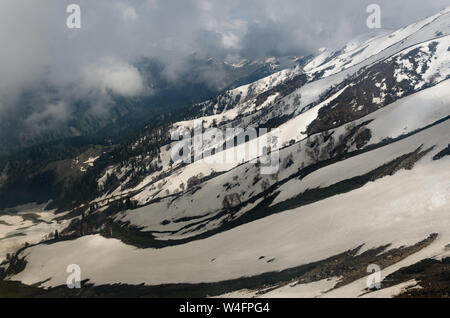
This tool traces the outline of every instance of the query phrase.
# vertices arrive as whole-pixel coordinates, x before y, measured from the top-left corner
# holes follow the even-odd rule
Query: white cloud
[[[124,9],[123,15],[125,20],[128,21],[135,22],[138,18],[138,16],[136,12],[135,8],[131,7],[128,7]]]
[[[103,60],[99,65],[92,65],[85,69],[85,77],[84,75],[85,84],[89,87],[95,87],[101,89],[106,93],[110,91],[115,94],[126,96],[133,96],[142,93],[144,86],[143,80],[137,68],[127,63],[110,58]]]
[[[229,32],[222,34],[222,42],[225,48],[228,49],[238,49],[240,46],[240,38],[236,35],[230,32]]]
[[[118,2],[115,5],[117,11],[121,14],[122,18],[125,22],[136,22],[138,19],[138,15],[135,8],[132,6],[127,5],[126,3]]]
[[[35,132],[50,129],[50,128],[63,123],[70,117],[70,108],[64,101],[60,101],[56,103],[50,103],[44,106],[42,110],[34,112],[26,118],[25,123],[27,128]]]

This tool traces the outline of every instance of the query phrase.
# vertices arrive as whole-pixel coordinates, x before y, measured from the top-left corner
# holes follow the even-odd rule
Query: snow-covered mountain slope
[[[30,205],[19,206],[15,209],[6,211],[7,213],[0,216],[0,231],[1,235],[0,254],[0,263],[4,261],[7,257],[7,254],[21,248],[26,242],[31,243],[37,243],[49,235],[49,233],[53,234],[55,230],[61,230],[68,226],[69,222],[66,220],[54,220],[56,216],[53,211],[45,211],[44,209],[46,204],[38,206]]]
[[[281,124],[279,145],[284,146],[292,141],[298,141],[310,135],[337,127],[362,117],[392,103],[401,98],[437,83],[448,77],[449,52],[445,49],[450,46],[450,37],[446,36],[437,40],[429,41],[403,51],[366,69],[362,69],[358,75],[348,85],[344,80],[338,87],[344,86],[341,91],[325,94],[322,102],[316,105],[310,104],[303,106],[302,101],[302,92],[294,92],[276,102],[260,106],[260,110],[252,108],[261,94],[217,115],[200,117],[196,120],[204,122],[203,127],[208,129],[212,125],[219,128],[244,126],[245,127],[264,127],[269,119],[277,118]],[[201,173],[205,176],[219,172],[227,171],[240,163],[209,165],[205,168],[202,162],[195,162],[191,165],[177,169],[176,178],[171,174],[167,174],[171,146],[161,148],[160,156],[163,163],[160,171],[150,177],[146,178],[133,189],[133,191],[147,187],[146,201],[141,194],[137,199],[142,203],[161,196],[181,192],[180,184],[187,184],[189,179]],[[174,129],[186,128],[193,129],[194,125],[194,120],[174,123]],[[418,67],[408,70],[403,67],[411,58]],[[325,79],[310,83],[302,87],[306,90],[317,83]],[[295,117],[294,112],[300,108],[305,110]],[[275,77],[271,76],[265,80],[270,84]],[[123,185],[112,194],[116,195],[121,192]],[[260,87],[263,80],[252,85]],[[400,74],[409,78],[399,80]],[[289,72],[283,72],[280,76],[288,76]],[[168,175],[164,179],[159,178],[164,174]],[[423,68],[423,72],[419,72],[416,68]],[[153,182],[158,179],[158,186]],[[119,172],[119,176],[127,172]],[[319,92],[316,98],[320,98]]]
[[[230,90],[209,101],[191,106],[189,118],[154,130],[131,143],[131,155],[118,161],[104,154],[92,164],[109,163],[93,180],[98,186],[96,197],[63,214],[47,219],[50,231],[59,230],[59,236],[43,244],[34,239],[0,267],[6,279],[49,287],[66,284],[66,265],[77,264],[82,268],[82,277],[95,285],[82,292],[102,295],[95,286],[119,283],[132,285],[145,284],[141,289],[131,289],[136,295],[179,296],[299,297],[346,296],[383,297],[411,291],[412,287],[422,286],[422,292],[438,292],[447,286],[430,278],[428,265],[409,275],[399,270],[424,260],[443,271],[450,252],[450,155],[450,10],[446,9],[429,18],[393,32],[350,43],[336,52],[324,51],[306,65],[280,71],[253,83]],[[271,128],[273,134],[260,133],[224,149],[223,144],[240,136],[238,130],[224,139],[205,139],[200,142],[203,160],[177,164],[171,156],[179,141],[170,139],[170,134],[192,132],[200,122],[201,129],[214,128],[219,132],[229,128]],[[265,163],[261,154],[245,152],[264,143],[269,137],[272,144],[269,153],[276,154],[278,169],[269,174],[261,173]],[[376,263],[382,270],[382,289],[377,291],[366,288],[367,266]],[[247,155],[227,162],[219,160],[237,153]],[[162,142],[149,152],[144,146],[157,140]]]
[[[326,122],[329,128],[343,124],[337,117],[346,117],[341,114],[336,115],[324,109],[320,120],[315,120],[320,107],[313,107],[340,89],[347,88],[338,103],[355,104],[345,105],[335,110],[356,116],[362,116],[401,97],[427,86],[430,81],[437,82],[447,76],[448,65],[445,64],[449,57],[444,51],[449,39],[443,35],[448,34],[449,11],[445,10],[435,16],[383,37],[369,40],[357,45],[353,43],[346,46],[358,51],[368,42],[378,41],[377,49],[367,49],[368,55],[354,55],[342,70],[329,75],[316,76],[317,70],[306,66],[306,74],[300,67],[281,71],[251,84],[243,86],[227,92],[210,101],[194,106],[195,118],[174,124],[174,129],[185,128],[193,128],[195,119],[203,121],[203,127],[271,127],[287,121],[299,114],[306,112],[309,116],[302,116],[303,126],[315,122],[309,133],[324,129],[322,122]],[[169,161],[168,151],[160,149],[161,164],[154,160],[146,164],[155,164],[162,170],[137,185],[127,186],[127,180],[121,183],[121,188],[113,192],[115,196],[124,188],[136,190],[154,182],[162,174],[166,173]],[[410,80],[415,82],[414,87],[407,82],[397,85],[396,81],[402,81],[405,72],[416,73]],[[408,63],[408,57],[417,58],[417,63],[425,63],[423,73],[418,64],[414,70],[407,68],[414,66]],[[301,134],[302,130],[281,144],[303,138],[307,135]],[[130,167],[124,167],[117,172],[120,177],[129,174]],[[346,57],[344,52],[328,62],[337,65],[339,59]],[[172,187],[158,192],[165,195],[167,190],[171,194],[177,190]],[[355,78],[358,82],[346,87],[346,84]],[[436,39],[436,34],[443,38],[427,42],[427,40]],[[227,170],[232,167],[228,166],[215,171]],[[361,89],[366,91],[365,96],[359,93]],[[357,57],[364,58],[362,62],[357,62]],[[433,59],[436,55],[440,56],[438,61]],[[380,79],[385,72],[387,78]],[[396,61],[392,56],[397,54]],[[348,107],[354,108],[347,112]],[[438,69],[444,73],[438,74]],[[435,42],[439,43],[436,49]],[[106,179],[106,174],[102,180]]]
[[[221,223],[213,217],[222,215],[222,218],[228,219],[232,218],[229,213],[225,213],[224,201],[227,196],[237,196],[239,205],[249,204],[238,211],[238,217],[260,202],[256,197],[265,191],[265,187],[286,182],[275,189],[284,197],[291,192],[299,194],[309,189],[327,186],[342,180],[366,173],[404,154],[414,151],[421,144],[415,141],[409,144],[408,139],[362,154],[368,159],[351,158],[352,163],[347,170],[336,170],[332,167],[319,170],[323,176],[312,183],[308,181],[314,173],[299,181],[295,177],[299,171],[321,160],[329,159],[333,151],[344,145],[338,141],[347,137],[349,128],[344,127],[340,129],[328,132],[333,135],[315,157],[314,150],[309,147],[310,140],[306,139],[298,143],[283,149],[280,153],[281,169],[275,176],[259,176],[258,169],[250,162],[205,182],[186,195],[164,198],[139,209],[119,214],[124,216],[121,221],[130,223],[147,231],[152,230],[163,234],[154,234],[158,237],[170,235],[168,231],[183,230],[191,235],[199,234],[188,225],[194,224],[197,228],[204,223],[214,223],[213,228]],[[363,127],[376,139],[370,139],[361,149],[381,143],[383,138],[396,138],[402,135],[431,124],[448,115],[448,106],[450,102],[450,96],[445,100],[433,98],[434,94],[441,96],[438,92],[443,92],[450,88],[450,80],[442,84],[419,93],[413,98],[396,103],[385,109],[380,110],[378,114],[372,114],[355,122],[355,127],[370,122]],[[384,128],[386,124],[385,118],[392,118],[391,133],[384,136]],[[397,119],[396,113],[404,113],[406,109],[410,114]],[[136,198],[140,200],[149,194],[144,190]],[[347,152],[357,150],[357,145],[349,145]],[[414,102],[424,100],[428,102],[427,107]],[[432,117],[430,119],[428,108],[435,106]],[[211,230],[210,226],[202,226],[200,232]],[[340,173],[338,180],[333,180],[333,173]],[[399,148],[401,144],[408,144],[407,148]],[[331,140],[336,140],[334,146]],[[292,185],[295,180],[298,184]],[[291,165],[286,167],[291,160]],[[202,166],[200,161],[197,165]],[[190,219],[185,221],[181,219]]]
[[[441,233],[438,239],[423,252],[423,256],[432,257],[448,255],[444,248],[450,239],[448,231],[450,219],[448,215],[449,183],[450,178],[448,174],[450,161],[432,162],[430,153],[414,171],[401,171],[397,176],[387,177],[372,183],[363,188],[324,200],[312,205],[288,211],[247,224],[203,240],[161,249],[137,249],[114,239],[107,239],[97,235],[83,237],[77,240],[33,247],[26,252],[28,265],[24,271],[11,278],[30,284],[51,278],[44,286],[64,284],[66,278],[65,267],[69,264],[79,264],[84,270],[84,275],[98,285],[119,282],[133,284],[145,283],[152,285],[183,282],[188,283],[212,282],[254,275],[318,261],[364,244],[364,250],[392,243],[391,248],[415,244],[433,233]],[[448,123],[435,129],[434,134],[449,130]],[[267,263],[266,258],[275,260]],[[64,251],[73,251],[69,255]]]
[[[450,34],[450,27],[449,23],[450,9],[448,8],[435,15],[407,26],[393,32],[380,35],[362,42],[351,42],[341,49],[333,52],[325,51],[310,62],[305,67],[306,71],[316,76],[325,77],[335,74],[356,65],[361,63],[366,64],[377,59],[384,58],[407,47],[426,41],[433,38]]]

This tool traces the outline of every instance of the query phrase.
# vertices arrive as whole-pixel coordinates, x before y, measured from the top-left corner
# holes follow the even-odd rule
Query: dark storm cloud
[[[69,101],[76,97],[83,96],[94,101],[91,111],[101,114],[107,108],[109,92],[129,96],[153,93],[150,83],[144,81],[135,64],[143,57],[158,58],[165,66],[165,74],[169,79],[176,80],[182,75],[194,54],[199,58],[213,57],[223,59],[230,57],[254,58],[272,55],[301,55],[313,52],[322,46],[333,47],[341,45],[355,36],[369,31],[366,26],[366,8],[369,3],[376,3],[381,6],[382,26],[386,28],[396,28],[435,13],[449,5],[448,0],[380,0],[376,1],[354,0],[240,0],[137,0],[133,1],[117,0],[74,0],[70,1],[54,0],[24,1],[12,0],[1,0],[0,5],[0,115],[4,118],[5,114],[22,114],[29,125],[41,129],[41,124],[55,121],[63,121],[74,112]],[[79,4],[82,10],[82,29],[72,31],[66,27],[66,6],[71,3]],[[41,102],[34,104],[32,110],[23,110],[20,101],[25,92],[34,89],[41,91],[42,95],[35,98]],[[209,82],[214,83],[213,77],[221,74],[207,74],[203,77]],[[41,86],[52,88],[42,90]]]

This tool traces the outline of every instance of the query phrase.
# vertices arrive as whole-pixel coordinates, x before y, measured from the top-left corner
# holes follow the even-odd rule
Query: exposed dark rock
[[[308,127],[306,132],[310,135],[337,127],[363,117],[399,99],[414,93],[419,89],[414,89],[415,84],[421,79],[421,74],[411,71],[408,72],[408,80],[404,79],[398,83],[394,72],[400,68],[395,59],[389,59],[378,63],[362,71],[346,89],[334,100],[319,110],[318,116]],[[408,60],[413,66],[412,70],[417,70],[418,66],[417,57],[421,55],[422,53],[419,47],[402,56],[402,60]],[[436,50],[437,42],[433,42],[429,44],[430,53],[429,59],[431,59]],[[421,72],[425,72],[427,67],[425,63]],[[420,89],[428,88],[429,84],[424,86]]]
[[[450,143],[447,147],[438,153],[433,157],[433,160],[438,160],[444,157],[445,156],[446,156],[450,155]]]

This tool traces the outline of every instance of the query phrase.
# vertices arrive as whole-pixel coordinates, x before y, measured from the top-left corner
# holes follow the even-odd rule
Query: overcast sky
[[[133,64],[141,57],[156,57],[166,64],[166,77],[174,79],[181,74],[188,56],[195,53],[200,57],[233,58],[253,58],[274,55],[300,55],[313,52],[322,47],[336,47],[358,35],[369,31],[366,25],[367,14],[366,9],[369,2],[381,5],[382,27],[392,29],[402,26],[436,13],[450,4],[448,0],[380,0],[376,1],[356,0],[139,0],[128,1],[122,0],[39,0],[33,1],[11,0],[0,0],[0,116],[20,108],[17,104],[17,97],[24,91],[46,85],[61,90],[61,101],[42,98],[44,105],[26,119],[32,123],[48,116],[63,120],[71,110],[65,100],[73,96],[85,95],[100,102],[108,89],[125,97],[145,93],[148,89]],[[68,29],[66,25],[66,8],[71,2],[81,6],[81,29]]]

